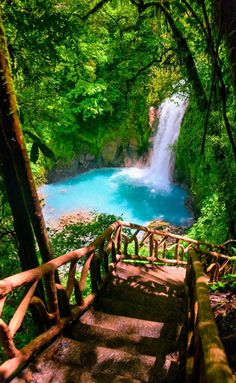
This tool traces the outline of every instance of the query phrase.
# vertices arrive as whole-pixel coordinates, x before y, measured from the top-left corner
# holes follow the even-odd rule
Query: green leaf
[[[24,122],[24,115],[21,109],[19,109],[19,116],[20,122],[23,126]]]
[[[36,163],[38,159],[39,155],[39,148],[38,144],[34,142],[31,149],[30,156],[30,160],[34,163]]]
[[[37,136],[33,133],[28,130],[23,130],[23,133],[33,140],[33,141],[38,143],[39,141],[40,143],[40,140],[38,136]]]
[[[27,130],[24,130],[23,133],[29,136],[37,146],[43,154],[46,157],[51,159],[55,159],[55,156],[52,150],[44,143],[40,140],[40,138],[33,133]],[[34,150],[36,151],[35,147],[34,149],[33,148],[34,144],[33,143],[32,149]],[[33,159],[32,161],[34,162]]]
[[[55,156],[52,150],[51,149],[50,150],[48,146],[41,142],[38,142],[38,146],[40,150],[43,154],[46,157],[51,159],[55,159]]]
[[[209,286],[210,291],[216,291],[218,289],[218,285],[214,284]]]
[[[236,279],[236,274],[227,274],[222,278],[227,279]]]

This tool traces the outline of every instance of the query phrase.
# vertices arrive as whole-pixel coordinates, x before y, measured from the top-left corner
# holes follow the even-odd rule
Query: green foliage
[[[14,343],[17,348],[20,349],[31,341],[37,334],[37,333],[32,317],[31,312],[28,310],[21,326],[14,338]],[[26,289],[14,290],[11,294],[8,294],[6,302],[4,306],[3,312],[1,316],[6,323],[10,323],[9,322],[14,314],[16,309],[24,295]],[[7,359],[7,357],[4,352],[4,350],[0,342],[0,364]]]
[[[0,279],[4,278],[12,274],[16,273],[20,271],[20,264],[18,254],[18,250],[16,237],[15,232],[13,226],[13,222],[9,206],[7,202],[4,186],[0,176]]]
[[[142,246],[139,250],[139,256],[143,257],[147,257],[150,256],[149,250],[147,246],[143,245],[145,246]],[[133,255],[135,255],[135,243],[133,242],[128,245],[128,254]]]
[[[46,158],[55,159],[54,153],[50,149],[46,144],[42,142],[40,138],[31,132],[26,130],[23,131],[23,132],[25,136],[29,136],[32,139],[33,143],[31,149],[30,156],[30,160],[34,163],[36,163],[38,161],[39,155],[39,151],[43,152],[42,153]]]
[[[95,12],[90,12],[97,2],[64,0],[59,2],[55,0],[16,0],[2,2],[3,14],[19,107],[20,117],[31,159],[33,172],[39,184],[45,181],[45,171],[58,164],[69,163],[84,153],[94,155],[98,160],[107,144],[119,139],[121,149],[128,148],[130,142],[135,141],[139,155],[148,151],[151,132],[147,118],[149,105],[158,106],[162,100],[178,90],[189,95],[189,105],[175,150],[177,171],[176,179],[187,185],[193,197],[195,209],[200,217],[187,234],[194,238],[217,243],[221,243],[236,232],[236,167],[229,138],[222,119],[221,93],[223,80],[226,87],[227,118],[233,127],[236,119],[235,95],[232,90],[226,50],[222,39],[218,48],[218,33],[214,16],[213,2],[206,0],[201,2],[169,1],[157,1],[154,6],[148,1],[111,0]],[[88,244],[118,217],[101,214],[95,216],[91,223],[66,226],[61,232],[50,232],[55,257]],[[19,271],[20,266],[17,254],[17,242],[3,184],[0,178],[0,278]],[[199,101],[201,91],[209,97],[212,81],[215,56],[214,49],[219,51],[219,63],[222,74],[222,81],[217,77],[214,83],[213,96],[210,110],[204,154],[200,154],[206,118],[206,108],[201,108]],[[235,274],[223,277],[216,288],[224,289],[229,287],[235,289]],[[21,346],[32,334],[28,323],[18,335],[17,346]],[[12,315],[14,303],[20,297],[12,295],[5,308],[6,320]],[[212,35],[207,30],[207,22],[204,13],[205,6]],[[144,246],[140,255],[148,256],[148,251]],[[90,290],[88,279],[85,295]],[[231,133],[235,140],[235,128]],[[196,80],[200,88],[196,90]],[[190,58],[193,65],[188,65]]]
[[[236,274],[227,274],[223,276],[221,281],[216,282],[212,284],[209,284],[208,289],[209,287],[209,291],[213,292],[218,291],[222,292],[229,291],[233,291],[235,294],[236,290]]]
[[[3,8],[7,27],[6,30],[12,54],[14,76],[20,108],[21,120],[27,133],[26,138],[33,139],[33,145],[29,148],[33,163],[39,158],[38,166],[40,175],[42,165],[47,169],[54,166],[54,153],[57,161],[61,163],[69,162],[82,153],[91,153],[97,157],[113,136],[121,138],[121,144],[127,144],[127,138],[135,136],[141,152],[147,149],[148,135],[143,132],[148,129],[146,104],[147,86],[140,87],[139,72],[152,59],[155,46],[155,34],[151,31],[149,22],[138,26],[138,11],[128,3],[124,5],[107,4],[100,14],[95,14],[85,23],[79,16],[88,9],[88,4],[81,0],[74,4],[65,0],[59,5],[53,1],[29,3],[25,0],[19,0]],[[145,46],[139,34],[147,36],[147,28],[151,34]],[[39,149],[48,158],[39,157]],[[143,80],[145,73],[140,72],[140,76]],[[40,141],[34,138],[40,137]]]
[[[223,243],[226,239],[227,230],[228,226],[228,219],[225,205],[220,196],[220,195],[215,192],[215,193],[205,199],[200,214],[200,216],[195,224],[191,228],[188,232],[188,237],[193,238],[211,243]]]
[[[64,254],[72,250],[78,249],[82,247],[86,246],[94,240],[98,236],[111,224],[117,220],[122,220],[122,217],[118,217],[114,215],[104,214],[98,214],[94,213],[94,216],[91,222],[74,224],[66,226],[59,232],[51,230],[49,232],[51,239],[54,255],[56,257]]]
[[[207,0],[201,3],[180,1],[159,1],[153,6],[151,2],[120,1],[112,0],[91,12],[96,3],[83,0],[43,1],[16,0],[9,5],[7,1],[3,1],[3,13],[20,113],[28,149],[31,156],[33,172],[39,184],[45,181],[45,171],[57,165],[62,166],[90,153],[99,161],[108,144],[115,141],[119,143],[119,149],[128,152],[130,143],[135,142],[139,156],[149,150],[149,140],[152,130],[148,124],[147,112],[150,105],[158,106],[162,100],[178,90],[189,95],[189,105],[181,131],[178,143],[175,147],[177,171],[176,179],[187,185],[194,199],[194,208],[200,216],[190,233],[197,238],[221,242],[229,235],[235,235],[236,219],[236,171],[232,150],[222,117],[222,109],[218,76],[214,84],[204,155],[200,154],[207,110],[200,108],[199,95],[202,89],[209,99],[214,65],[214,49],[219,51],[219,64],[227,90],[227,116],[232,126],[235,120],[235,97],[231,87],[226,51],[223,41],[217,42],[218,31],[213,14],[213,3]],[[77,236],[77,227],[66,234],[72,241],[72,247],[81,245],[73,239]],[[62,234],[57,240],[63,253],[67,251]],[[212,31],[209,35],[207,20]],[[207,21],[204,12],[204,5],[206,9]],[[199,87],[196,91],[196,79]]]
[[[122,220],[122,217],[106,214],[94,214],[92,221],[88,223],[82,223],[65,226],[62,231],[57,232],[50,231],[53,248],[55,256],[59,256],[65,254],[65,253],[87,245],[105,230],[112,223],[117,220]],[[14,338],[16,347],[21,348],[36,336],[36,331],[32,319],[31,311],[28,311],[21,327]],[[5,302],[2,318],[8,323],[25,293],[25,287],[14,291],[13,293],[9,294],[6,303]],[[20,271],[17,256],[17,252],[14,253],[8,253],[9,257],[2,257],[1,264],[0,263],[1,278],[11,275]],[[68,275],[68,265],[61,267],[59,273],[62,285],[66,283]],[[91,282],[90,275],[88,275],[85,288],[82,295],[85,297],[91,292]],[[2,347],[0,345],[0,363],[6,358]],[[75,275],[79,279],[81,274],[78,270]],[[71,304],[75,303],[75,297],[72,296]],[[10,241],[7,241],[6,246],[12,245]],[[3,246],[2,241],[0,246]]]
[[[176,149],[176,155],[177,179],[182,182],[188,185],[193,197],[195,206],[199,217],[188,234],[194,238],[205,240],[210,242],[221,243],[226,240],[232,226],[231,222],[235,222],[235,203],[236,199],[235,182],[236,168],[227,135],[226,135],[218,112],[214,111],[211,115],[208,125],[208,134],[205,148],[204,155],[200,154],[201,143],[203,132],[202,128],[204,120],[193,99],[189,105],[182,125],[179,138]],[[234,233],[229,234],[234,236]]]

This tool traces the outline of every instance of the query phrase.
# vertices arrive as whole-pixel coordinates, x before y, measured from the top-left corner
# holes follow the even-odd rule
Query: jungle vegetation
[[[20,120],[36,186],[46,181],[48,172],[52,169],[78,160],[82,154],[88,153],[99,163],[102,152],[110,142],[118,137],[121,149],[134,139],[139,156],[148,152],[152,132],[148,123],[148,110],[150,106],[158,107],[163,100],[178,91],[188,93],[189,103],[177,145],[174,149],[176,153],[176,180],[186,185],[193,197],[193,206],[198,218],[187,235],[220,244],[236,234],[236,192],[235,188],[236,176],[235,89],[234,24],[235,6],[231,1],[194,0],[158,1],[128,0],[73,1],[69,0],[4,0],[0,4],[8,52],[17,100],[16,113]],[[35,219],[35,210],[28,200],[20,199],[21,186],[11,185],[10,178],[6,181],[6,175],[11,167],[4,171],[4,164],[1,168],[0,181],[0,229],[1,275],[18,268],[18,252],[21,251],[21,264],[23,268],[31,267],[52,257],[45,225]],[[17,220],[18,213],[25,222],[25,232],[21,232],[22,246],[18,233],[22,225]],[[8,195],[12,187],[19,191],[17,198]],[[18,205],[12,218],[10,207]],[[3,131],[5,122],[2,116],[0,123]],[[5,150],[3,135],[1,153]],[[5,106],[1,103],[1,117]],[[24,244],[26,236],[28,242],[26,250]],[[35,247],[35,236],[39,245]]]

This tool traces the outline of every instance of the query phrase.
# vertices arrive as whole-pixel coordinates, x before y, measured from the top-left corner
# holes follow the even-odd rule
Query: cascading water
[[[181,95],[177,94],[163,102],[160,108],[160,114],[158,131],[154,141],[153,151],[151,159],[150,165],[146,171],[146,180],[156,185],[158,188],[169,189],[172,178],[173,168],[173,162],[172,147],[178,138],[181,122],[184,115],[187,103],[186,99]]]
[[[155,135],[152,154],[150,160],[150,165],[143,169],[137,168],[131,168],[124,171],[127,176],[138,179],[148,185],[154,187],[153,191],[157,190],[156,189],[168,191],[170,189],[174,164],[173,161],[172,147],[178,137],[181,124],[187,105],[187,98],[180,94],[174,94],[171,98],[164,101],[159,109],[159,122],[156,137]]]
[[[155,219],[160,218],[177,225],[187,225],[191,220],[191,214],[185,207],[186,191],[177,185],[171,184],[171,180],[173,165],[173,158],[170,146],[174,144],[178,136],[180,126],[185,110],[187,102],[185,97],[177,94],[163,103],[159,110],[159,124],[157,134],[155,138],[149,166],[143,169],[137,168],[116,168],[92,170],[69,179],[41,187],[40,191],[45,200],[44,213],[48,222],[56,222],[60,216],[85,210],[89,211],[94,210],[98,212],[120,215],[127,221],[145,224]]]

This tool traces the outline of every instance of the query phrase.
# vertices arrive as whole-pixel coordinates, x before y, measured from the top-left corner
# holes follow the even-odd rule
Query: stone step
[[[163,334],[162,331],[159,338],[143,337],[137,332],[133,333],[129,333],[120,332],[110,329],[79,322],[65,330],[65,336],[79,341],[93,343],[97,345],[109,348],[123,350],[135,354],[142,354],[155,356],[158,354],[168,354],[174,352],[176,352],[179,347],[178,340],[182,327],[178,325],[175,329],[173,325],[168,330],[164,324],[163,327]],[[169,338],[165,338],[167,334]]]
[[[142,381],[140,380],[127,377],[121,375],[119,376],[115,374],[112,374],[108,375],[105,373],[100,372],[102,373],[96,373],[96,383],[111,383],[109,382],[116,383],[142,383]]]
[[[115,374],[119,375],[121,374],[130,378],[139,379],[143,381],[148,381],[152,367],[155,363],[156,357],[139,354],[134,355],[124,351],[100,346],[93,343],[85,342],[80,342],[63,337],[58,349],[58,351],[54,352],[52,359],[61,364],[72,365],[78,368],[85,368],[89,371],[93,370],[93,377],[98,373]]]
[[[172,323],[168,324],[163,322],[159,322],[151,321],[130,317],[119,315],[113,315],[109,313],[101,312],[95,310],[91,308],[80,318],[80,322],[88,325],[100,327],[104,329],[108,329],[116,331],[120,334],[133,335],[137,334],[142,337],[147,337],[159,339],[162,336],[164,336],[166,340],[177,339],[181,331],[182,327],[182,322],[175,321],[172,325]],[[76,323],[71,325],[76,327]]]
[[[169,266],[162,264],[164,265],[157,265],[149,263],[143,264],[133,263],[120,261],[120,262],[116,263],[118,268],[123,267],[130,270],[137,270],[150,273],[148,274],[154,276],[154,275],[158,276],[161,274],[163,274],[169,277],[173,276],[174,280],[178,277],[177,279],[181,280],[183,281],[185,277],[186,273],[186,268],[182,266]]]
[[[112,286],[121,287],[123,286],[131,288],[137,288],[141,291],[142,290],[150,293],[154,295],[164,294],[167,296],[169,292],[170,288],[170,287],[165,285],[165,284],[157,282],[156,280],[151,280],[147,278],[143,275],[134,276],[130,276],[124,269],[124,271],[120,269],[116,275],[115,272],[114,272],[107,288],[111,288]]]
[[[76,321],[65,329],[64,334],[60,336],[26,368],[11,383],[24,383],[28,382],[47,383],[140,383],[183,383],[184,348],[186,340],[183,326],[186,309],[184,301],[184,285],[185,269],[178,267],[143,265],[132,265],[120,261],[113,273],[113,278],[94,306],[97,308],[91,308]]]
[[[88,370],[84,368],[80,369],[69,364],[62,364],[53,360],[38,360],[36,365],[31,364],[14,378],[10,383],[111,383],[140,383],[144,381],[141,380],[122,375],[122,370],[119,375],[115,372],[111,372],[108,374],[105,372],[95,372],[92,370]]]
[[[123,299],[104,298],[102,297],[99,301],[97,305],[97,309],[106,313],[116,315],[140,319],[147,321],[164,322],[172,322],[174,326],[174,324],[183,322],[185,317],[185,305],[180,304],[180,305],[173,306],[167,299],[162,300],[159,304],[157,303],[154,305],[148,307],[144,305],[139,305],[137,299],[137,303],[129,302]]]
[[[132,354],[124,351],[98,346],[96,344],[87,342],[79,342],[60,335],[60,338],[41,355],[35,361],[34,365],[28,367],[28,376],[31,370],[33,379],[38,383],[57,382],[101,382],[101,376],[107,376],[107,383],[111,377],[120,376],[124,379],[137,380],[144,382],[148,382],[152,372],[152,369],[157,359],[152,356]]]
[[[15,378],[10,383],[27,383],[31,382],[44,383],[107,383],[111,382],[118,383],[181,383],[183,380],[178,353],[173,353],[166,355],[156,357],[143,355],[136,355],[126,352],[79,342],[61,336],[31,363]]]
[[[114,270],[113,275],[122,279],[127,279],[127,278],[131,279],[136,277],[136,281],[150,281],[154,282],[158,285],[166,285],[167,287],[171,287],[176,286],[176,288],[183,285],[186,273],[186,269],[182,267],[168,266],[160,266],[147,264],[139,266],[130,264],[123,262],[119,262],[116,267],[115,272]]]
[[[107,287],[103,294],[103,297],[109,298],[111,297],[115,299],[124,299],[129,302],[133,303],[137,303],[140,305],[144,305],[148,306],[157,304],[158,305],[165,303],[167,299],[171,306],[182,306],[184,305],[183,301],[185,297],[185,293],[184,290],[175,290],[173,291],[169,289],[168,294],[165,290],[165,286],[163,286],[163,289],[158,288],[158,292],[155,286],[151,283],[141,284],[135,282],[131,283],[114,279]]]

